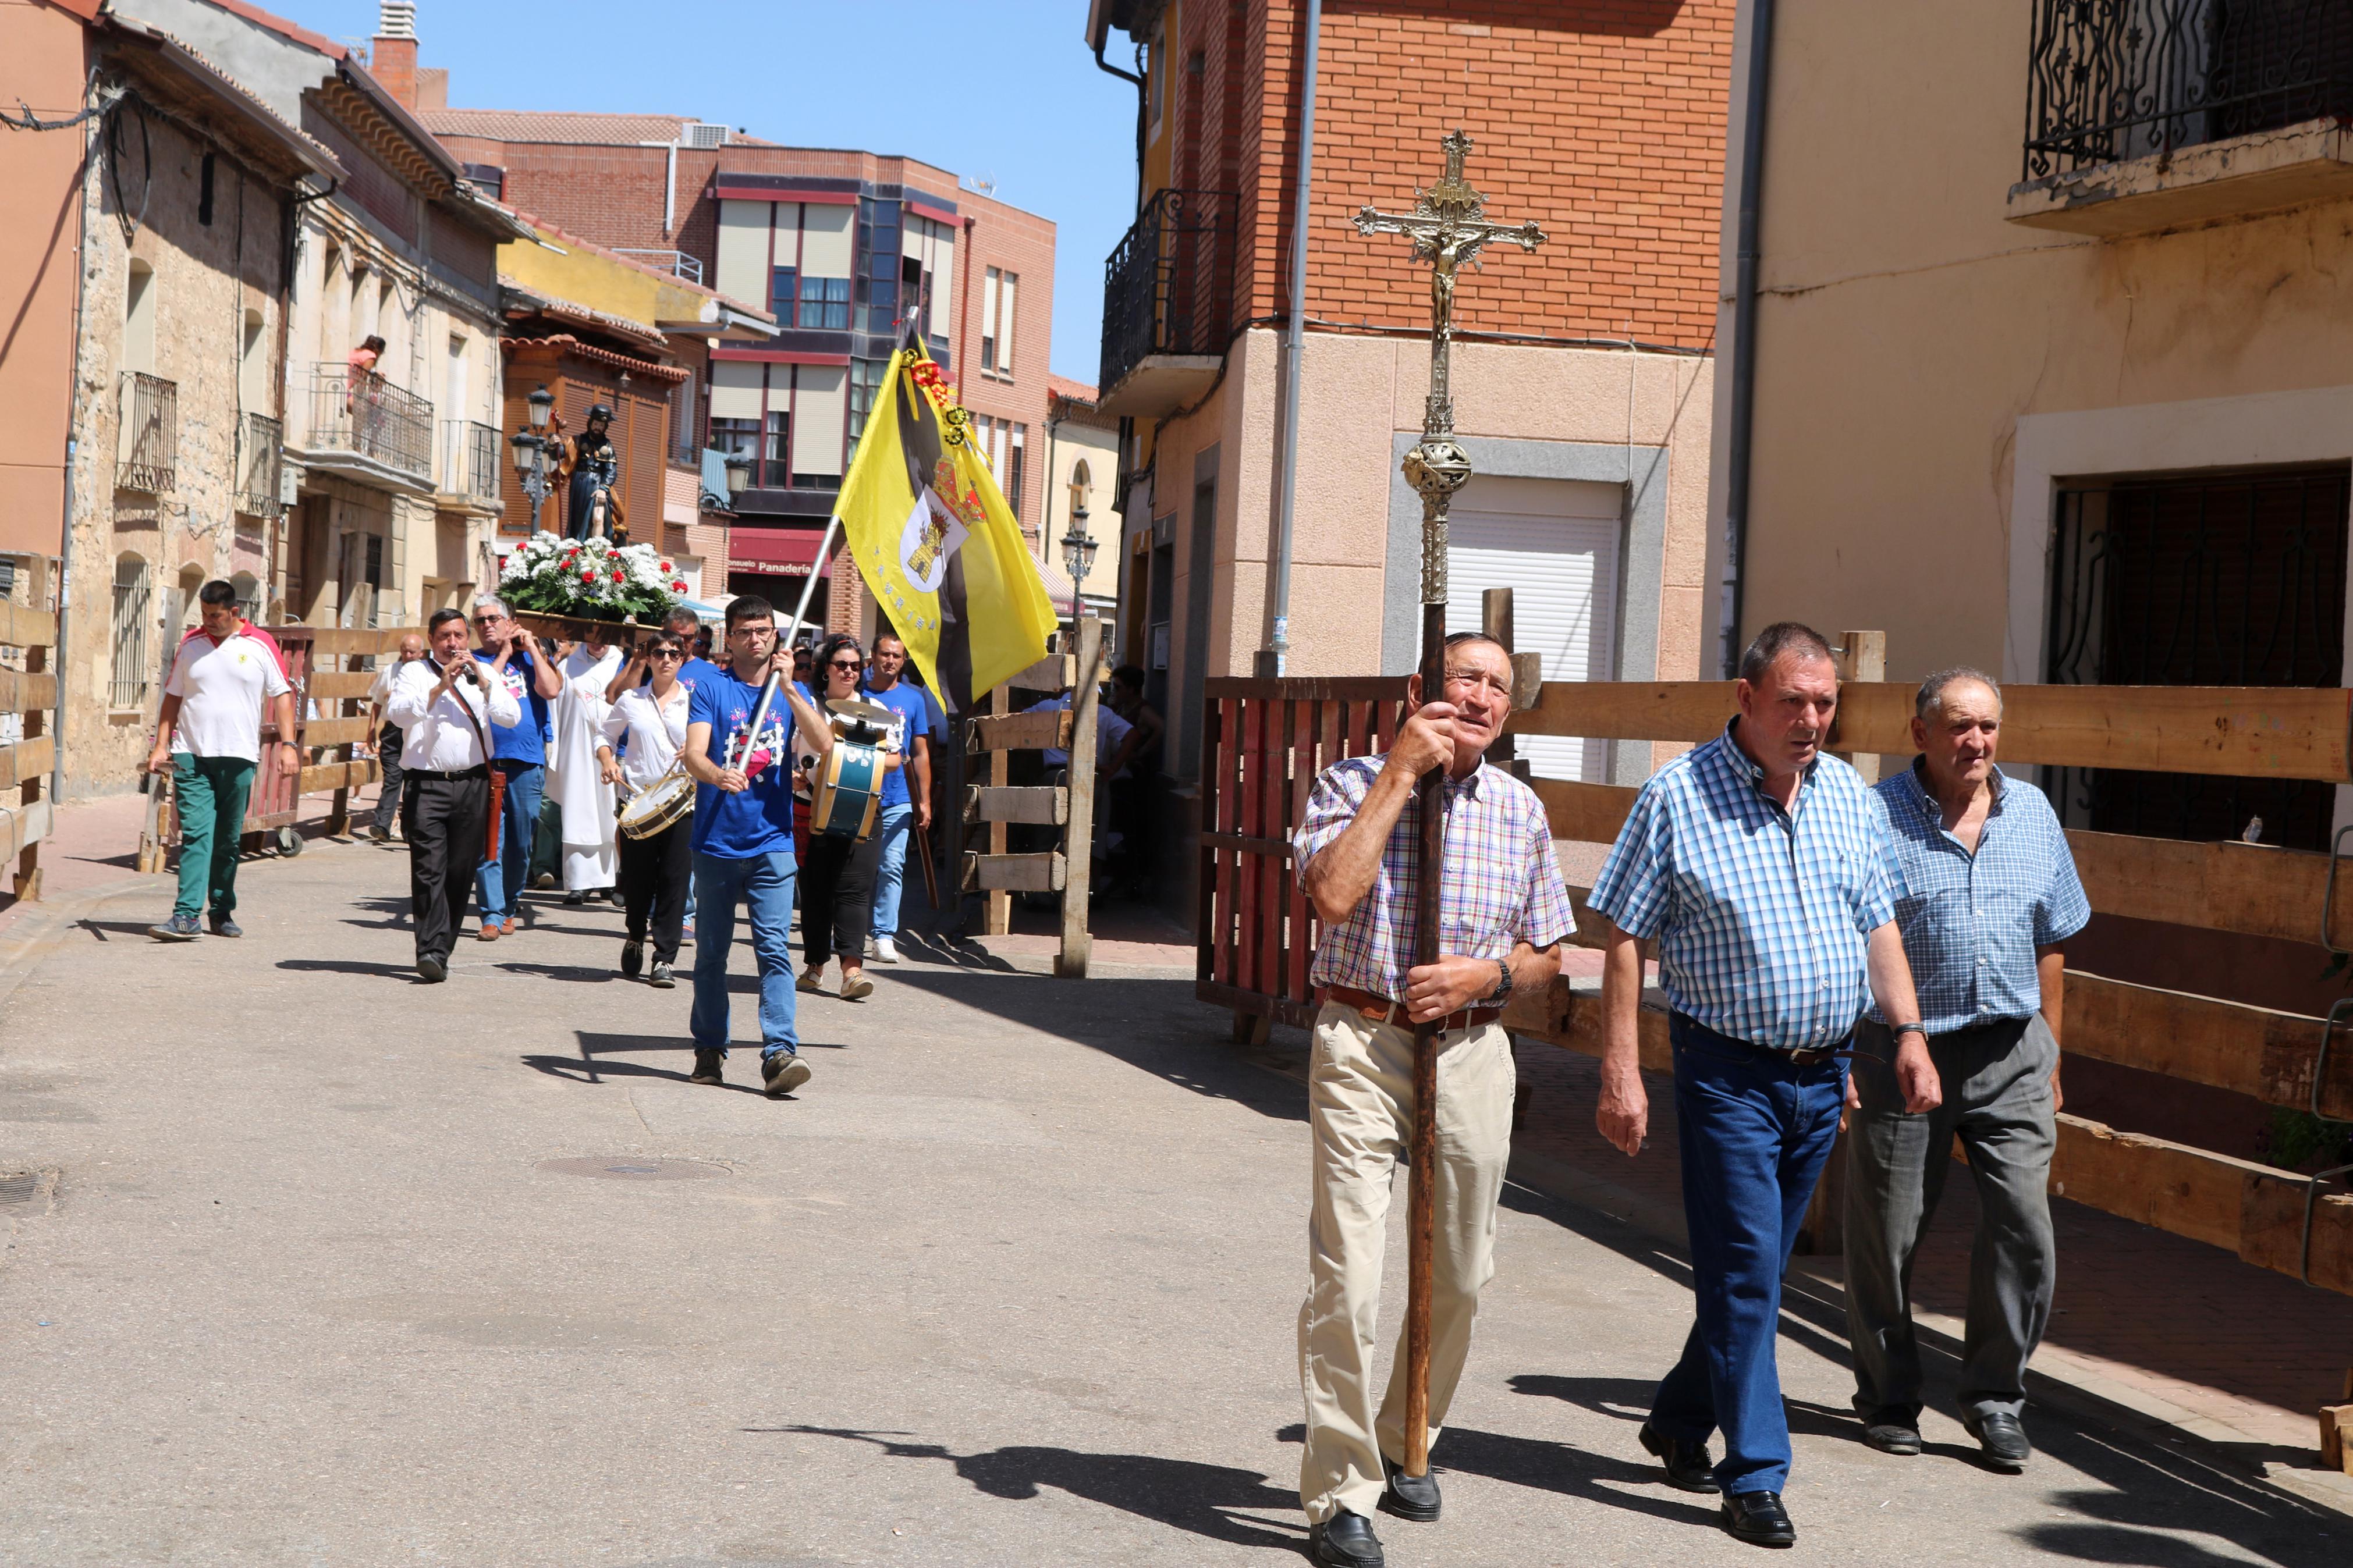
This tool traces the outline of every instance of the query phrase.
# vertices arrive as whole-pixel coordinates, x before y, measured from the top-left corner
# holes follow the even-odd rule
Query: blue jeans
[[[1693,1267],[1696,1317],[1680,1360],[1657,1388],[1650,1421],[1666,1437],[1698,1444],[1720,1427],[1726,1450],[1715,1473],[1725,1494],[1784,1490],[1792,1457],[1776,1356],[1782,1280],[1800,1225],[1836,1136],[1845,1086],[1845,1064],[1835,1059],[1800,1067],[1675,1014],[1671,1024],[1683,1191]]]
[[[911,802],[881,805],[878,813],[877,835],[881,847],[871,921],[871,934],[878,939],[894,939],[898,931],[901,900],[913,816]]]
[[[701,852],[694,854],[692,879],[698,908],[691,1034],[697,1047],[727,1050],[731,1033],[727,967],[739,898],[748,908],[760,984],[759,1017],[764,1057],[797,1054],[795,978],[789,940],[796,879],[796,859],[789,849],[743,858],[724,858]]]
[[[522,891],[528,884],[533,833],[539,820],[543,784],[543,767],[537,763],[498,758],[491,765],[505,776],[499,860],[482,862],[477,871],[477,895],[483,921],[514,919]]]

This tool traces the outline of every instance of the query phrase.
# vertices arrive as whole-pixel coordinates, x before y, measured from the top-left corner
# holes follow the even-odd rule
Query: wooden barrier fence
[[[1048,656],[993,690],[988,711],[967,721],[965,757],[988,757],[988,782],[965,785],[960,810],[968,846],[976,833],[982,847],[964,849],[958,861],[962,891],[985,893],[985,932],[998,935],[1009,931],[1013,891],[1049,891],[1061,894],[1060,943],[1055,973],[1083,979],[1091,959],[1089,915],[1100,686],[1104,676],[1102,621],[1089,616],[1077,622],[1073,651]],[[1064,784],[1017,787],[1011,783],[1012,752],[1045,749],[1062,751],[1069,758]],[[1058,827],[1062,847],[1050,851],[1010,853],[1010,828],[1017,825]],[[1071,695],[1071,701],[1060,710],[1013,712],[1014,690]]]
[[[0,792],[14,792],[14,802],[0,795],[0,858],[15,858],[11,889],[17,900],[37,900],[41,891],[40,844],[51,831],[53,805],[47,796],[47,782],[56,762],[56,739],[47,728],[57,703],[57,676],[48,668],[57,639],[57,618],[51,612],[0,600],[0,646],[21,650],[23,669],[0,669],[0,712],[19,715],[20,737],[14,745],[0,749]],[[47,599],[48,563],[37,561],[32,585],[36,603]]]
[[[1385,749],[1404,699],[1401,677],[1353,679],[1211,679],[1206,685],[1197,995],[1236,1011],[1238,1033],[1269,1018],[1308,1026],[1315,1011],[1306,973],[1320,924],[1292,873],[1289,843],[1317,772],[1340,757]],[[2353,689],[2008,687],[2005,690],[2002,763],[2353,783]],[[2052,1191],[2081,1203],[2230,1250],[2249,1262],[2353,1294],[2353,1197],[2305,1175],[2126,1131],[2062,1111]],[[2353,1120],[2353,999],[2327,1019],[2069,972],[2064,1050],[2333,1119]],[[2240,843],[2198,843],[2071,830],[2068,836],[2094,911],[2353,950],[2353,865],[2328,855]],[[1547,683],[1505,733],[1693,743],[1718,735],[1735,710],[1732,683]],[[1863,681],[1844,686],[1831,750],[1909,756],[1912,685]],[[1504,1021],[1515,1032],[1597,1056],[1602,1045],[1598,984],[1561,978],[1542,993],[1514,997]],[[1638,791],[1615,785],[1534,779],[1557,840],[1612,842]],[[1664,1005],[1650,997],[1641,1018],[1643,1066],[1669,1070]],[[1580,944],[1599,946],[1607,933],[1576,889]]]

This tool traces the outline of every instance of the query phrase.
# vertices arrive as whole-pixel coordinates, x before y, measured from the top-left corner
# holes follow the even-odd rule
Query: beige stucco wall
[[[2037,679],[2052,479],[2074,475],[2353,457],[2353,423],[2344,419],[2353,349],[2353,203],[2171,232],[2102,241],[2015,226],[2004,220],[2006,192],[2020,180],[2031,8],[2017,5],[1888,5],[1877,0],[1785,0],[1778,11],[1764,196],[1755,458],[1743,633],[1788,616],[1827,628],[1884,627],[1892,679],[1965,660]],[[2094,426],[2067,417],[2118,410]]]
[[[1304,340],[1291,595],[1289,674],[1363,675],[1380,671],[1397,435],[1419,433],[1430,382],[1427,340],[1316,333]],[[1686,679],[1695,674],[1700,655],[1713,359],[1616,351],[1457,343],[1451,374],[1459,435],[1606,447],[1667,448],[1655,669],[1621,671],[1627,679]],[[1261,329],[1236,345],[1225,382],[1199,413],[1162,432],[1155,452],[1154,516],[1179,513],[1170,679],[1179,683],[1194,651],[1182,646],[1189,552],[1185,547],[1196,455],[1214,441],[1219,446],[1217,564],[1204,668],[1208,676],[1247,674],[1268,636],[1275,542],[1273,448],[1278,334]]]

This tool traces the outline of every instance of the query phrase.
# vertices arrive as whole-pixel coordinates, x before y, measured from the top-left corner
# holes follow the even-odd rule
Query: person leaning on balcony
[[[1958,1394],[1965,1427],[1995,1468],[2019,1470],[2032,1453],[2021,1423],[2024,1370],[2048,1323],[2057,1262],[2046,1188],[2055,1145],[2064,959],[2057,944],[2084,928],[2091,912],[2058,817],[2040,791],[2013,784],[1995,764],[2003,704],[1998,683],[1984,672],[1960,667],[1932,675],[1918,689],[1911,735],[1922,756],[1878,786],[1902,939],[1917,984],[1930,1054],[1946,1098],[1925,1115],[1907,1113],[1887,1064],[1893,1042],[1877,1009],[1858,1026],[1844,1224],[1848,1313],[1865,1442],[1892,1455],[1921,1452],[1922,1371],[1908,1292],[1914,1250],[1934,1215],[1959,1137],[1979,1201]]]
[[[1846,763],[1820,753],[1840,696],[1830,645],[1810,627],[1784,622],[1765,628],[1743,654],[1736,714],[1720,737],[1672,761],[1644,785],[1597,879],[1589,907],[1610,921],[1603,983],[1604,1047],[1598,1122],[1603,1136],[1631,1157],[1647,1132],[1647,1098],[1638,1062],[1644,941],[1654,941],[1670,1014],[1682,1184],[1694,1275],[1695,1320],[1678,1363],[1662,1381],[1639,1438],[1681,1490],[1724,1493],[1722,1522],[1736,1538],[1767,1546],[1792,1545],[1796,1531],[1780,1500],[1792,1458],[1775,1355],[1782,1275],[1841,1121],[1849,1042],[1866,1002],[1874,997],[1892,1024],[1895,1092],[1914,1116],[1935,1110],[1939,1093],[1895,920],[1880,813],[1868,789]],[[1705,1443],[1716,1428],[1725,1433],[1725,1460],[1711,1467]]]
[[[373,390],[379,363],[386,345],[382,336],[369,335],[347,357],[347,373],[344,390],[347,414],[356,414],[365,391],[365,401],[372,405],[374,401]]]
[[[483,862],[490,825],[490,771],[494,734],[525,719],[525,708],[501,670],[469,652],[465,612],[445,607],[432,615],[427,625],[428,658],[401,667],[389,693],[386,714],[405,735],[402,759],[406,784],[402,832],[409,851],[417,973],[427,983],[443,982],[477,868]]]
[[[178,647],[159,714],[156,742],[143,767],[151,775],[170,767],[183,837],[177,894],[170,919],[149,929],[161,941],[189,941],[199,935],[198,917],[209,900],[211,931],[232,939],[243,934],[234,919],[237,859],[247,804],[259,756],[259,732],[265,703],[269,703],[281,740],[275,749],[281,773],[300,773],[292,689],[272,648],[245,632],[231,583],[215,579],[199,590],[201,627]]]
[[[1406,1521],[1435,1521],[1441,1503],[1434,1475],[1404,1476],[1407,1374],[1402,1333],[1386,1393],[1375,1409],[1372,1366],[1391,1181],[1413,1127],[1415,1023],[1438,1024],[1434,1240],[1428,1422],[1434,1444],[1463,1370],[1481,1291],[1492,1276],[1498,1196],[1508,1157],[1515,1076],[1510,1037],[1496,1020],[1514,990],[1546,987],[1559,968],[1558,944],[1575,927],[1544,808],[1528,786],[1482,761],[1509,711],[1512,677],[1506,651],[1478,633],[1447,638],[1440,699],[1423,707],[1419,676],[1409,681],[1409,717],[1386,755],[1344,759],[1318,775],[1293,845],[1303,889],[1325,924],[1311,973],[1320,1007],[1312,1047],[1309,1115],[1313,1151],[1309,1289],[1297,1325],[1306,1417],[1300,1483],[1314,1562],[1341,1568],[1378,1568],[1384,1554],[1368,1519],[1376,1505]],[[1444,955],[1432,966],[1414,963],[1419,834],[1417,779],[1442,766],[1445,831],[1440,917]]]

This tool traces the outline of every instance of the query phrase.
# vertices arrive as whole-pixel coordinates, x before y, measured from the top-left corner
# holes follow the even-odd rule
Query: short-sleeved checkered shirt
[[[1942,814],[1916,763],[1877,785],[1873,795],[1883,812],[1890,879],[1895,893],[1896,916],[1924,1015],[1923,1025],[1933,1035],[2030,1015],[2041,1006],[2035,948],[2057,943],[2084,928],[2091,911],[2061,825],[2045,796],[1993,771],[1994,797],[1973,855],[1942,825]]]
[[[1523,940],[1540,950],[1551,946],[1574,930],[1574,914],[1554,852],[1546,814],[1532,790],[1510,775],[1482,763],[1472,773],[1444,781],[1445,824],[1440,948],[1444,955],[1503,959]],[[1352,987],[1393,999],[1403,996],[1406,973],[1415,963],[1415,903],[1419,883],[1419,799],[1407,803],[1386,842],[1374,884],[1347,920],[1324,928],[1310,973],[1314,984]],[[1371,756],[1345,759],[1323,771],[1313,786],[1304,821],[1293,837],[1296,865],[1302,869],[1354,821],[1385,760]]]
[[[1835,1044],[1849,1035],[1868,1000],[1866,935],[1894,917],[1880,812],[1858,773],[1835,757],[1819,756],[1802,778],[1792,816],[1761,790],[1765,773],[1733,739],[1736,718],[1724,735],[1667,763],[1642,789],[1599,874],[1589,905],[1634,937],[1657,940],[1662,984],[1672,1007],[1719,1033],[1776,1049],[1815,1048]]]

